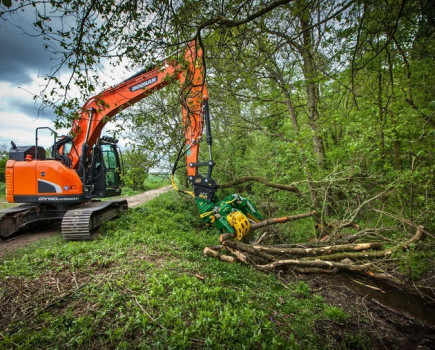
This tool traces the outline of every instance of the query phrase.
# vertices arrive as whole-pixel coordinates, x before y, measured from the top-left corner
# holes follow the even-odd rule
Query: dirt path
[[[35,241],[42,239],[48,238],[60,233],[60,228],[51,226],[50,228],[42,230],[34,231],[30,231],[12,238],[5,241],[0,241],[0,259],[3,259],[4,256],[10,252],[24,247]],[[167,186],[165,187],[148,191],[134,196],[126,197],[129,207],[132,208],[137,206],[156,197],[161,194],[168,191],[173,187]]]
[[[140,194],[125,198],[127,199],[129,208],[131,208],[139,205],[158,196],[159,195],[172,189],[172,186],[168,186],[154,190],[151,190]]]

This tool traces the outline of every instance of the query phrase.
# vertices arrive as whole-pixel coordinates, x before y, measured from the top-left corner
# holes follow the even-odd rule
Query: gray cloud
[[[44,48],[41,37],[33,37],[23,33],[23,31],[17,27],[25,27],[27,32],[32,30],[30,25],[31,21],[30,16],[23,15],[14,17],[16,27],[9,22],[0,21],[0,81],[5,81],[16,85],[28,83],[32,81],[30,73],[35,72],[43,74],[49,72],[53,64],[48,53]]]
[[[54,120],[56,119],[56,116],[54,112],[50,107],[46,106],[45,106],[43,110],[40,110],[38,104],[27,101],[17,100],[18,99],[14,99],[10,101],[12,105],[13,105],[15,110],[29,116],[36,118],[41,118],[45,119]]]

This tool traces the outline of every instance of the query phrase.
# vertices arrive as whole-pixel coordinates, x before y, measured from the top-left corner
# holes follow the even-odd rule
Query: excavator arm
[[[203,125],[203,106],[208,97],[202,67],[202,49],[196,49],[196,42],[190,42],[185,53],[185,67],[181,64],[166,60],[157,68],[138,73],[119,84],[104,91],[96,96],[89,99],[84,105],[80,113],[80,117],[73,122],[71,133],[73,137],[73,146],[69,155],[72,168],[78,169],[80,161],[92,148],[99,138],[106,123],[119,112],[170,84],[175,80],[179,80],[182,87],[182,112],[185,129],[186,145],[190,150],[187,155],[189,163],[196,163],[198,158],[199,142],[202,135]],[[188,175],[196,176],[196,167],[188,167]]]
[[[97,142],[105,125],[114,116],[121,111],[177,80],[181,84],[182,117],[185,133],[185,139],[187,174],[194,187],[194,196],[212,200],[217,187],[211,179],[211,173],[214,163],[211,157],[211,140],[208,105],[208,94],[205,81],[202,57],[203,53],[201,48],[197,48],[195,41],[189,43],[185,52],[183,65],[166,60],[157,68],[141,72],[89,99],[82,108],[79,118],[74,121],[71,129],[72,143],[68,156],[71,168],[76,169],[80,174],[86,167],[86,160],[93,147]],[[207,142],[209,146],[210,159],[206,162],[198,162],[199,147],[203,132],[204,118],[206,119],[207,129]],[[197,169],[202,166],[208,166],[207,178],[200,175]]]

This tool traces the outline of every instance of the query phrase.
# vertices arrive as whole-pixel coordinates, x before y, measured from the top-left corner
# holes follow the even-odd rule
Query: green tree
[[[5,182],[5,175],[6,163],[9,158],[8,155],[8,146],[3,144],[4,145],[0,145],[0,182]]]
[[[122,178],[125,186],[130,188],[135,191],[141,190],[145,190],[145,182],[148,176],[149,166],[149,161],[145,153],[140,150],[136,148],[131,149],[123,152],[123,156],[124,172]]]

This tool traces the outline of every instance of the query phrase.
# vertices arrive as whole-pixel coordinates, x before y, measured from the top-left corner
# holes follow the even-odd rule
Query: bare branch
[[[241,177],[231,182],[219,185],[220,188],[226,188],[233,187],[239,184],[250,181],[259,182],[269,187],[275,188],[287,191],[293,192],[297,194],[301,193],[298,188],[290,184],[290,185],[275,183],[273,183],[261,177],[257,176],[244,176],[246,177]]]

